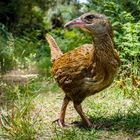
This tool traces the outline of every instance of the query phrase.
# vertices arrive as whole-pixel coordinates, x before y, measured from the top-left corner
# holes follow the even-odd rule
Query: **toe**
[[[53,121],[54,124],[56,121],[61,128],[67,127],[69,126],[65,124],[63,120],[59,119],[55,119],[57,120]]]

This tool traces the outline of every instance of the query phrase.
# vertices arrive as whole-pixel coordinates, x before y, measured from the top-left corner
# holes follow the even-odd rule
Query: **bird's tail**
[[[63,55],[63,54],[57,44],[52,36],[48,34],[46,34],[46,39],[48,42],[50,46],[51,52],[51,60],[54,61],[59,58],[59,57]]]

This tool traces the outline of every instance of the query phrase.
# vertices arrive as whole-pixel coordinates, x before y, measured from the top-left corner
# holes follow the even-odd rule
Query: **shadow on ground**
[[[140,112],[136,113],[131,112],[127,114],[126,115],[116,114],[112,116],[106,117],[108,118],[100,117],[95,118],[91,116],[90,115],[90,119],[93,123],[93,129],[99,130],[116,131],[124,131],[129,134],[134,135],[140,136]],[[86,129],[81,121],[79,122],[73,122],[73,124],[74,124],[78,127],[82,129],[84,128]],[[88,128],[87,130],[89,130]]]

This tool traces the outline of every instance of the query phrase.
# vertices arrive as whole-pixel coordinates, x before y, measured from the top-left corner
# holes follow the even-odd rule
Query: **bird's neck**
[[[105,65],[109,63],[110,63],[110,61],[114,59],[114,43],[112,37],[108,34],[103,34],[105,35],[100,35],[96,36],[94,35],[93,43],[95,48],[94,49],[94,59],[98,60],[96,61],[99,62],[101,64],[105,64]]]
[[[106,52],[112,52],[114,48],[114,43],[112,37],[107,33],[106,33],[102,35],[94,35],[93,42],[93,43],[95,47],[95,51],[98,51],[96,52],[101,51],[108,53]]]

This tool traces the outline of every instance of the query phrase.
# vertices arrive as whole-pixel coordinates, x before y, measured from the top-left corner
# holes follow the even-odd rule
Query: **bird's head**
[[[106,16],[102,14],[92,13],[91,12],[89,13],[84,14],[81,16],[80,17],[68,22],[69,23],[66,23],[64,27],[71,28],[80,28],[85,31],[86,31],[92,34],[97,34],[95,35],[100,34],[98,35],[108,32],[111,34],[112,34],[112,30],[111,25]]]

